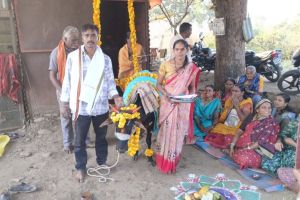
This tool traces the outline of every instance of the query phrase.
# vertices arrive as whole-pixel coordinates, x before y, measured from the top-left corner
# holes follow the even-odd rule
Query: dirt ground
[[[110,177],[116,180],[105,183],[99,183],[96,177],[88,177],[82,184],[75,182],[72,173],[74,169],[74,158],[73,154],[67,154],[62,151],[62,138],[61,134],[58,114],[46,114],[35,119],[35,122],[25,129],[21,129],[14,131],[21,136],[8,144],[4,155],[0,160],[0,190],[6,190],[9,186],[22,181],[38,186],[38,191],[31,193],[16,194],[12,196],[12,200],[26,200],[30,199],[39,200],[79,200],[82,192],[89,191],[93,194],[95,200],[115,200],[119,199],[126,200],[158,200],[173,199],[174,195],[170,188],[186,178],[190,174],[214,176],[218,173],[224,173],[229,179],[237,179],[246,184],[251,185],[248,181],[232,170],[223,166],[215,159],[189,145],[184,146],[183,151],[183,157],[178,167],[177,173],[172,175],[166,175],[161,173],[146,160],[144,156],[141,156],[138,161],[133,161],[125,154],[121,154],[118,165],[112,169]],[[295,199],[295,195],[288,191],[272,193],[268,193],[259,190],[262,200],[290,200]],[[115,149],[115,138],[111,127],[107,137],[109,144],[109,151],[108,164],[114,163],[117,157]],[[92,167],[96,166],[95,153],[93,148],[88,148],[88,167]]]

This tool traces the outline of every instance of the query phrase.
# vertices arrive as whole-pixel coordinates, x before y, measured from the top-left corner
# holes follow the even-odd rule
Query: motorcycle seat
[[[272,54],[272,51],[264,51],[266,52],[256,53],[256,57],[258,57],[262,60],[268,60]]]

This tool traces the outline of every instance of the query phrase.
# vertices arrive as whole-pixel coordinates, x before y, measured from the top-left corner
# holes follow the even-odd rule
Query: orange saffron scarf
[[[62,85],[62,83],[64,78],[66,62],[66,58],[65,45],[63,40],[61,40],[58,45],[57,59],[58,69],[58,73],[59,79]]]

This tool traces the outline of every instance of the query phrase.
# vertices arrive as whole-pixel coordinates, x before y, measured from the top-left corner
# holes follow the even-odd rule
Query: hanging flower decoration
[[[123,129],[125,125],[127,120],[140,119],[140,113],[136,110],[138,110],[137,105],[133,104],[128,105],[130,106],[120,108],[120,111],[116,112],[112,112],[112,113],[110,117],[113,123],[117,123],[118,121],[118,128]]]
[[[101,14],[100,10],[101,0],[93,0],[93,23],[97,26],[99,30],[98,37],[98,44],[100,47],[102,43],[101,40],[101,27],[100,14]]]
[[[121,129],[124,128],[127,120],[141,119],[140,118],[140,114],[138,111],[139,109],[136,104],[130,104],[130,105],[126,107],[122,107],[118,110],[115,108],[113,108],[113,111],[110,117],[113,123],[118,123],[117,127]],[[134,125],[134,130],[130,137],[128,141],[128,155],[132,157],[139,151],[140,147],[139,140],[140,142],[140,129],[142,129]],[[148,157],[152,157],[154,153],[152,149],[148,148],[149,149],[146,149],[144,154]]]
[[[154,153],[152,149],[151,148],[147,148],[145,151],[144,155],[148,157],[152,157]]]
[[[128,155],[132,157],[136,154],[140,147],[139,141],[140,139],[140,129],[139,127],[135,127],[136,129],[135,128],[135,133],[132,134],[128,142]]]
[[[135,25],[135,13],[133,4],[134,0],[128,0],[128,9],[129,19],[130,37],[131,45],[133,56],[134,73],[137,73],[139,70],[139,66],[137,54],[137,39]]]

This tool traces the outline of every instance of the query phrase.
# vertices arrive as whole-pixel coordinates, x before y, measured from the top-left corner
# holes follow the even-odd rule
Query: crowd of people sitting
[[[259,74],[255,72],[255,68],[249,66],[246,71],[246,75],[241,77],[237,83],[234,79],[229,78],[225,81],[224,90],[220,93],[214,90],[213,85],[206,85],[204,89],[199,95],[195,102],[194,119],[194,133],[197,138],[197,142],[205,142],[216,148],[220,149],[231,157],[234,162],[238,164],[241,168],[260,168],[273,175],[285,179],[286,169],[290,170],[295,167],[295,160],[297,137],[297,130],[300,118],[294,110],[289,105],[290,99],[289,95],[283,93],[277,94],[272,102],[268,99],[261,96],[262,92],[261,82],[259,79]]]
[[[273,104],[268,98],[261,98],[255,105],[252,98],[245,96],[246,91],[245,86],[238,84],[232,79],[227,79],[225,83],[223,95],[219,95],[214,90],[212,85],[207,85],[204,90],[195,102],[194,119],[195,135],[198,141],[204,141],[217,148],[228,150],[234,161],[242,167],[260,167],[274,174],[275,174],[278,168],[283,167],[291,167],[295,162],[294,158],[296,143],[296,130],[298,122],[297,114],[289,107],[290,97],[286,94],[280,94],[276,95]],[[280,158],[285,154],[289,159]],[[267,154],[268,151],[271,154],[264,156],[260,156]],[[293,150],[294,155],[290,151]]]

